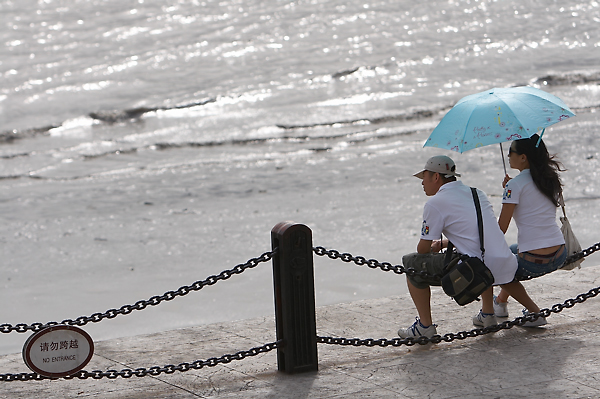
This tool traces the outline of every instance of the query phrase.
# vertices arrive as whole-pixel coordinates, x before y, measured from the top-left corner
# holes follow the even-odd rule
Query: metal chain
[[[536,320],[540,317],[547,317],[554,313],[558,313],[566,308],[570,308],[600,294],[600,287],[596,287],[586,293],[578,295],[575,299],[569,299],[564,302],[542,310],[538,313],[530,313],[522,317],[493,326],[430,337],[382,339],[369,339],[316,336],[318,343],[347,346],[395,346],[447,342],[488,334]],[[238,265],[215,276],[211,276],[202,281],[198,281],[189,286],[184,286],[176,291],[170,291],[159,297],[155,296],[146,301],[140,301],[133,305],[126,305],[117,310],[112,308],[103,314],[96,313],[89,317],[79,317],[75,321],[68,319],[60,323],[51,322],[44,325],[40,323],[11,325],[7,324],[0,325],[0,331],[4,333],[16,332],[37,331],[46,327],[59,324],[84,325],[90,322],[98,322],[105,318],[113,318],[120,314],[128,314],[135,310],[142,310],[148,305],[156,305],[165,300],[171,300],[178,296],[183,296],[193,290],[197,291],[207,285],[212,285],[221,280],[225,280],[259,264],[271,260],[277,250],[263,254],[258,258],[252,258],[247,263]],[[156,376],[163,373],[171,374],[177,371],[183,372],[193,369],[199,369],[246,358],[271,351],[283,345],[284,341],[280,340],[231,355],[227,354],[217,358],[212,358],[176,365],[157,366],[146,368],[101,371],[97,370],[90,372],[83,370],[64,379],[82,379],[123,378],[151,376]],[[314,247],[314,252],[320,256],[326,255],[332,259],[340,259],[346,262],[350,262],[400,274],[404,273],[411,276],[432,277],[431,275],[398,265],[394,266],[387,262],[381,263],[374,259],[368,260],[362,256],[355,257],[347,253],[340,254],[337,250],[328,250],[322,247]],[[17,374],[0,374],[0,381],[22,381],[52,379],[36,373],[21,373]],[[573,262],[600,250],[600,243],[597,244],[567,258],[565,264]]]
[[[14,325],[6,323],[0,325],[0,333],[7,333],[15,332],[24,333],[29,331],[36,332],[44,328],[61,324],[68,325],[83,326],[90,322],[99,322],[106,318],[111,319],[119,315],[126,315],[136,310],[144,310],[148,305],[155,306],[164,301],[169,301],[179,296],[184,296],[193,291],[197,291],[208,285],[214,285],[219,281],[228,279],[235,274],[240,274],[249,268],[256,267],[259,263],[270,261],[276,252],[276,250],[264,253],[260,257],[250,259],[244,264],[237,265],[232,269],[223,271],[218,275],[213,275],[201,281],[197,281],[188,286],[183,286],[175,291],[169,291],[160,296],[154,296],[146,300],[141,300],[132,305],[125,305],[118,309],[110,309],[103,313],[95,313],[89,316],[82,316],[75,319],[66,319],[61,322],[48,322],[44,324],[39,322],[29,324],[21,323]],[[392,271],[397,274],[406,274],[410,276],[419,276],[426,279],[436,278],[440,279],[440,275],[431,275],[425,271],[419,271],[399,265],[393,265],[387,262],[380,262],[374,259],[367,259],[361,256],[354,256],[348,253],[341,253],[336,250],[328,250],[323,247],[314,247],[314,252],[320,256],[326,255],[332,259],[340,259],[346,262],[353,262],[358,265],[366,265],[371,268],[379,268],[383,271]],[[600,250],[600,242],[588,248],[568,257],[565,264],[573,262]]]
[[[341,253],[336,250],[328,250],[323,247],[319,246],[313,248],[314,254],[321,256],[327,256],[332,259],[340,259],[345,262],[354,262],[355,264],[360,266],[365,265],[373,269],[379,268],[383,271],[392,271],[397,274],[405,274],[411,276],[418,276],[425,279],[439,279],[442,277],[437,274],[432,275],[424,271],[417,271],[412,268],[407,268],[401,265],[393,265],[387,262],[380,262],[375,259],[367,259],[361,256],[354,256],[349,253]],[[567,257],[564,264],[565,265],[569,264],[590,255],[595,252],[600,250],[600,242],[599,242],[582,251]]]
[[[430,343],[450,342],[492,333],[504,329],[509,329],[516,325],[521,325],[528,321],[534,321],[541,317],[547,317],[554,313],[558,313],[566,308],[570,308],[600,294],[600,287],[596,287],[585,293],[579,295],[575,298],[566,300],[563,304],[556,304],[549,309],[545,308],[538,313],[530,313],[524,316],[493,326],[454,333],[448,333],[443,336],[435,335],[430,338],[423,336],[417,338],[371,339],[316,336],[317,342],[327,344],[346,346],[366,346],[371,347],[378,346],[383,347],[392,346],[396,347],[404,345],[411,346],[418,344],[423,345]],[[64,379],[71,379],[75,378],[84,379],[90,378],[97,379],[105,378],[114,379],[119,377],[128,378],[133,376],[142,377],[149,375],[156,376],[162,373],[170,374],[176,371],[184,372],[193,369],[200,369],[204,367],[213,367],[218,364],[225,363],[268,352],[283,345],[283,339],[263,346],[253,348],[247,351],[241,351],[231,355],[224,355],[218,358],[210,358],[206,360],[198,360],[191,363],[182,363],[178,365],[155,366],[150,368],[124,369],[120,371],[114,370],[101,371],[97,370],[90,372],[83,370]],[[36,373],[21,373],[17,374],[0,374],[0,381],[22,381],[52,379]]]
[[[432,275],[424,271],[417,271],[412,268],[406,268],[401,265],[393,265],[388,262],[380,262],[375,259],[367,259],[361,256],[354,256],[348,253],[341,253],[336,250],[328,250],[325,248],[320,246],[312,248],[316,255],[323,256],[327,256],[332,259],[340,259],[345,262],[354,262],[355,264],[360,266],[365,265],[373,269],[378,268],[386,272],[391,271],[397,274],[406,274],[410,276],[418,276],[427,279],[436,278],[440,279],[440,275]]]
[[[99,322],[106,318],[111,319],[119,315],[126,315],[135,310],[144,310],[148,305],[155,306],[164,301],[169,301],[179,296],[184,296],[193,291],[197,291],[206,286],[213,285],[222,280],[226,280],[235,274],[240,274],[249,268],[253,268],[262,262],[269,262],[276,252],[276,248],[274,251],[263,253],[260,257],[250,259],[244,264],[238,264],[232,269],[223,271],[219,274],[210,276],[204,280],[195,282],[188,286],[183,286],[175,291],[169,291],[160,296],[154,296],[147,300],[141,300],[132,305],[125,305],[118,309],[110,309],[103,313],[95,313],[90,316],[81,316],[74,320],[70,319],[63,320],[62,322],[34,323],[28,325],[24,323],[20,323],[15,325],[5,324],[0,324],[0,332],[5,333],[10,333],[14,331],[21,333],[29,331],[37,332],[44,328],[57,325],[68,325],[83,326],[90,322]]]
[[[588,248],[567,257],[564,264],[565,265],[572,263],[578,260],[588,256],[595,252],[600,250],[600,242],[593,245]]]
[[[543,309],[538,313],[530,313],[524,317],[519,317],[512,321],[506,321],[498,325],[485,328],[479,328],[454,334],[450,333],[443,336],[436,335],[431,338],[423,337],[416,338],[372,339],[322,337],[318,336],[317,341],[321,343],[340,345],[365,346],[398,346],[405,345],[409,346],[417,344],[438,343],[442,341],[450,342],[456,339],[462,339],[486,334],[504,329],[509,329],[516,325],[521,325],[528,321],[535,321],[539,317],[547,317],[552,312],[557,313],[578,303],[582,303],[589,298],[597,296],[600,292],[600,286],[584,294],[580,294],[574,299],[569,299],[562,304],[553,305],[551,309]],[[371,268],[379,268],[383,271],[392,271],[397,274],[405,273],[410,276],[417,275],[425,279],[440,278],[440,275],[432,275],[424,271],[418,272],[411,268],[406,268],[401,265],[393,265],[387,262],[380,262],[374,259],[367,259],[361,256],[354,256],[348,253],[341,253],[336,250],[328,250],[323,247],[314,247],[313,251],[320,256],[327,256],[332,259],[340,259],[345,262],[353,262],[358,265],[366,265]],[[600,242],[592,246],[568,257],[563,265],[574,262],[600,250]]]
[[[547,317],[554,313],[558,313],[566,308],[570,308],[600,294],[600,287],[596,287],[584,294],[580,294],[574,299],[568,299],[562,304],[557,304],[549,308],[542,309],[539,313],[531,313],[515,319],[511,321],[506,321],[497,325],[483,328],[478,328],[471,330],[445,334],[444,336],[436,335],[430,338],[423,336],[417,338],[371,339],[328,337],[317,336],[317,342],[327,344],[347,346],[379,346],[383,347],[390,346],[402,346],[400,345],[412,346],[416,344],[424,345],[428,343],[440,343],[441,341],[450,342],[492,333],[505,329],[509,329],[516,325],[522,325],[528,321],[534,321],[541,317]]]
[[[204,360],[197,360],[191,363],[184,362],[178,365],[166,365],[162,367],[156,366],[148,368],[138,368],[134,370],[130,369],[100,371],[100,370],[91,371],[82,370],[63,379],[85,379],[89,378],[98,379],[106,378],[111,379],[115,379],[119,377],[125,378],[129,378],[133,376],[141,377],[148,376],[157,376],[163,373],[168,374],[174,373],[175,371],[184,372],[194,369],[200,369],[204,367],[213,367],[219,364],[225,364],[235,360],[240,360],[263,353],[266,353],[282,345],[282,340],[270,343],[244,351],[240,351],[232,355],[228,354],[219,357],[215,357]],[[34,373],[20,373],[18,374],[0,374],[0,381],[25,381],[36,380],[57,379]]]

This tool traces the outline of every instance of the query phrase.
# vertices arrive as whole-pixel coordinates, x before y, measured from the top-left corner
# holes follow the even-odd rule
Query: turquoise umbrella
[[[508,88],[495,88],[464,97],[446,114],[428,138],[424,146],[444,148],[461,153],[468,150],[492,144],[500,143],[501,148],[503,142],[530,137],[541,129],[540,140],[545,128],[575,115],[559,98],[542,90],[527,86]]]

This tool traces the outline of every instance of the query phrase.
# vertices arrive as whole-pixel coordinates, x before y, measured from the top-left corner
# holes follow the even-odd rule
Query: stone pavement
[[[214,367],[154,376],[108,379],[0,382],[0,397],[7,398],[345,398],[482,398],[600,398],[600,339],[596,332],[600,315],[600,297],[595,297],[548,317],[549,324],[541,329],[516,327],[491,334],[447,343],[394,347],[360,347],[319,344],[319,371],[292,375],[277,371],[276,351]],[[275,341],[274,317],[255,319],[201,326],[148,335],[97,342],[94,356],[85,370],[131,369],[182,363],[230,354]],[[409,295],[405,295],[320,307],[316,310],[318,336],[338,336],[350,338],[395,338],[398,327],[412,324],[416,313]],[[561,271],[524,283],[542,309],[563,302],[600,285],[600,267],[592,266],[573,271]],[[434,317],[440,334],[472,329],[471,318],[479,309],[477,302],[460,308],[438,288],[432,294]],[[0,374],[30,372],[24,364],[20,353],[0,357]],[[508,305],[512,316],[519,317],[521,307],[513,301]],[[400,284],[404,284],[404,276],[397,276]]]

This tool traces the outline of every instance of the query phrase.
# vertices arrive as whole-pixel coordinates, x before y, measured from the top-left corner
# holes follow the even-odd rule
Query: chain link
[[[0,332],[4,333],[19,332],[17,333],[37,332],[44,328],[61,324],[68,325],[83,326],[90,322],[99,322],[106,318],[111,319],[119,315],[126,315],[131,313],[135,310],[144,310],[148,305],[155,306],[165,301],[169,301],[179,296],[184,296],[193,291],[197,291],[208,285],[213,285],[222,280],[226,280],[235,274],[240,274],[246,270],[255,267],[260,263],[270,261],[276,252],[274,251],[263,253],[260,257],[250,259],[244,264],[240,264],[229,270],[224,270],[220,274],[210,276],[204,280],[195,282],[189,286],[183,286],[175,291],[169,291],[160,296],[154,296],[146,300],[141,300],[132,305],[125,305],[118,309],[110,309],[103,313],[95,313],[89,316],[81,316],[74,320],[66,319],[61,322],[35,323],[29,324],[21,323],[13,325],[6,323],[0,325]],[[354,256],[348,253],[341,253],[336,250],[328,250],[322,246],[313,248],[316,255],[327,256],[332,259],[340,259],[345,262],[353,262],[360,266],[365,265],[373,269],[377,268],[387,272],[392,271],[397,274],[405,274],[411,276],[417,276],[427,279],[440,279],[440,275],[432,275],[424,271],[419,271],[399,265],[393,265],[387,262],[380,262],[375,259],[367,259],[361,256]],[[588,248],[568,257],[565,264],[573,262],[600,250],[600,242]]]
[[[392,271],[397,274],[406,274],[410,276],[417,276],[428,279],[435,278],[439,279],[442,277],[438,275],[432,275],[424,271],[417,271],[412,268],[406,268],[401,265],[393,265],[387,262],[380,262],[375,259],[367,259],[361,256],[354,256],[348,253],[341,253],[336,250],[328,250],[325,248],[320,246],[312,248],[316,255],[323,256],[327,256],[331,259],[340,259],[345,262],[354,262],[355,264],[360,266],[365,265],[373,269],[379,268],[383,271]]]
[[[220,357],[215,357],[204,360],[197,360],[191,363],[182,363],[178,365],[166,365],[162,367],[156,366],[148,368],[127,369],[102,371],[98,370],[90,371],[82,370],[70,376],[64,377],[64,379],[86,379],[90,378],[95,379],[103,379],[101,378],[115,379],[119,377],[125,378],[129,378],[133,376],[140,377],[149,376],[156,376],[163,373],[167,374],[171,374],[177,371],[184,372],[194,369],[200,369],[204,367],[213,367],[219,364],[224,364],[229,363],[234,360],[242,360],[246,358],[268,352],[281,346],[283,341],[279,340],[262,346],[253,348],[233,354],[226,354]],[[25,381],[36,380],[57,379],[34,373],[20,373],[18,374],[0,374],[0,381]]]
[[[600,294],[600,287],[596,287],[586,293],[578,295],[575,299],[568,299],[562,304],[553,305],[550,309],[546,308],[537,313],[531,313],[515,319],[511,321],[506,321],[497,325],[484,328],[477,328],[472,330],[455,333],[449,333],[442,336],[436,335],[430,338],[423,336],[416,338],[370,339],[327,337],[317,336],[317,342],[326,344],[346,346],[378,346],[382,347],[391,346],[412,346],[417,344],[424,345],[428,343],[440,343],[441,341],[450,342],[492,333],[505,329],[509,329],[517,325],[522,325],[526,322],[536,320],[540,317],[547,317],[554,313],[558,313],[567,308],[571,308],[577,304],[585,302],[587,299],[595,297]]]
[[[204,280],[195,282],[189,286],[183,286],[175,291],[169,291],[161,296],[154,296],[147,300],[141,300],[132,305],[125,305],[118,309],[110,309],[103,313],[95,313],[90,316],[81,316],[74,320],[70,319],[63,320],[62,322],[34,323],[29,325],[21,323],[15,325],[7,324],[0,324],[0,333],[9,333],[13,332],[24,333],[28,331],[38,332],[44,328],[61,324],[66,325],[83,326],[90,322],[99,322],[105,319],[111,319],[119,315],[126,315],[135,310],[144,310],[148,305],[155,306],[164,301],[169,301],[179,296],[184,296],[193,291],[197,291],[206,286],[213,285],[222,280],[226,280],[235,274],[239,274],[250,268],[254,268],[260,263],[270,261],[276,252],[276,248],[274,251],[263,253],[260,257],[250,259],[244,264],[237,265],[232,269],[223,271],[218,275],[214,275],[210,276]]]
[[[405,274],[409,276],[418,276],[425,279],[441,279],[441,275],[437,274],[432,275],[424,271],[417,271],[412,268],[406,268],[401,265],[393,265],[387,262],[380,262],[375,259],[367,259],[361,256],[354,256],[349,253],[341,253],[336,250],[328,250],[323,247],[319,246],[313,248],[314,253],[319,256],[327,256],[331,259],[340,259],[345,262],[353,262],[357,265],[361,266],[365,265],[373,269],[379,268],[383,271],[392,271],[397,274]],[[600,242],[599,242],[582,251],[567,257],[564,264],[565,265],[569,264],[590,255],[595,252],[600,250]]]
[[[581,251],[575,254],[571,255],[567,257],[564,264],[566,265],[571,263],[588,256],[595,252],[600,250],[600,242],[593,245],[588,248]]]
[[[404,345],[411,346],[417,344],[438,343],[442,341],[451,342],[457,339],[464,339],[494,332],[504,329],[509,329],[516,325],[521,325],[528,321],[534,321],[541,317],[547,317],[552,313],[557,313],[578,303],[582,303],[587,299],[597,296],[600,292],[600,286],[578,296],[574,299],[568,299],[562,304],[556,304],[550,309],[543,309],[538,313],[530,313],[525,316],[493,326],[454,333],[450,333],[443,336],[436,335],[431,338],[423,337],[414,338],[372,339],[322,337],[318,336],[316,340],[320,343],[348,346],[399,346]],[[341,253],[336,250],[328,250],[323,247],[313,247],[315,254],[321,256],[327,256],[332,259],[340,259],[345,262],[353,262],[357,265],[366,265],[371,268],[378,268],[384,271],[392,271],[397,274],[405,273],[410,276],[417,275],[424,278],[440,278],[440,275],[432,275],[424,271],[418,272],[411,268],[406,268],[401,265],[392,265],[386,262],[382,263],[374,259],[367,259],[361,256],[354,256],[348,253]],[[595,252],[600,250],[600,242],[592,246],[568,257],[564,264],[568,264],[590,255]]]

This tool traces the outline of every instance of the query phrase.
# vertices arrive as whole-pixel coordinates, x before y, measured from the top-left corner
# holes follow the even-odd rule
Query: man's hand
[[[438,253],[436,252],[440,252],[443,247],[442,240],[434,240],[432,243],[431,248],[431,252]]]

